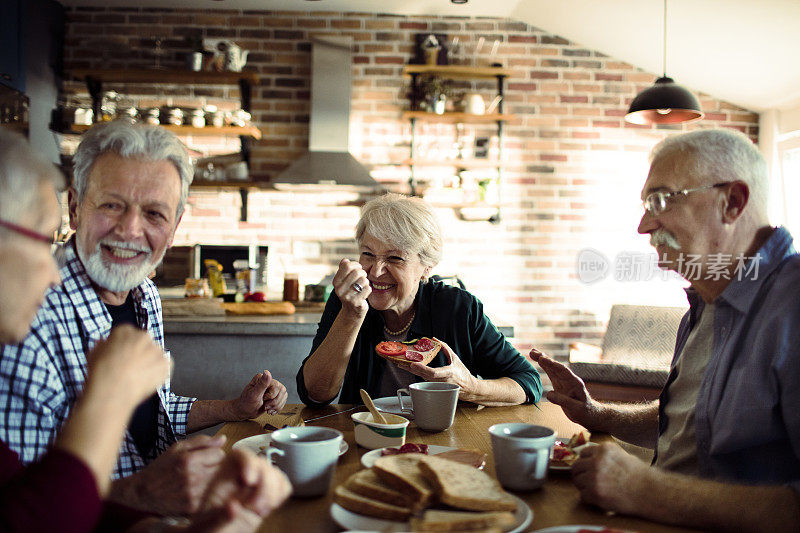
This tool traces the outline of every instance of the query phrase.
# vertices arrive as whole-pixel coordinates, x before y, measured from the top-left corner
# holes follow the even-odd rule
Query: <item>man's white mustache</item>
[[[101,239],[98,244],[98,251],[100,245],[108,246],[113,248],[117,248],[131,250],[136,252],[140,252],[151,253],[152,251],[150,247],[143,245],[139,245],[122,241],[117,241],[109,239]]]
[[[676,250],[680,250],[680,245],[672,234],[666,230],[661,228],[651,233],[650,242],[651,246],[656,247],[661,245],[665,245]]]

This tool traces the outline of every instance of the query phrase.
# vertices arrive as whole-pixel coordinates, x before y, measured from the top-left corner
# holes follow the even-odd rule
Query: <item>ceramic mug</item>
[[[326,494],[330,487],[338,460],[343,434],[338,430],[322,427],[289,427],[274,431],[271,435],[271,446],[266,450],[267,458],[272,460],[278,468],[286,474],[292,484],[294,496],[317,496]]]
[[[420,382],[411,384],[408,388],[398,389],[397,395],[400,406],[402,412],[412,414],[418,427],[427,431],[444,431],[453,425],[460,387],[456,384],[439,382]],[[405,407],[403,403],[403,395],[410,395],[414,408]]]
[[[498,479],[505,488],[511,490],[532,490],[540,487],[545,483],[550,455],[553,448],[556,436],[554,430],[548,427],[522,423],[501,423],[489,427],[496,472]]]

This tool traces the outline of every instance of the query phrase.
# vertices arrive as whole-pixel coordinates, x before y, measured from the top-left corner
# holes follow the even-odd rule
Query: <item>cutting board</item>
[[[230,303],[223,303],[222,306],[227,314],[240,315],[289,315],[295,313],[295,306],[290,302],[280,301],[282,302],[252,302]]]
[[[162,301],[162,313],[164,317],[179,316],[224,316],[225,310],[222,306],[222,298],[164,298]]]

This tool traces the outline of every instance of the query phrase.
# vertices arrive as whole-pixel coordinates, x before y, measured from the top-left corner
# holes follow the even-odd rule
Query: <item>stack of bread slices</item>
[[[344,508],[358,514],[394,521],[410,521],[412,531],[505,531],[516,522],[513,514],[517,509],[517,500],[510,494],[503,490],[498,481],[482,471],[467,464],[417,453],[384,456],[376,460],[373,467],[355,473],[334,490],[334,501]]]

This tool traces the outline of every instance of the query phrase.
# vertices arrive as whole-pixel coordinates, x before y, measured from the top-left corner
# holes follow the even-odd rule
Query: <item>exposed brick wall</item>
[[[667,134],[695,128],[727,127],[742,130],[757,141],[758,115],[707,95],[699,95],[707,119],[689,126],[661,128],[634,126],[623,122],[631,98],[654,81],[654,75],[521,22],[488,18],[472,19],[329,13],[141,9],[67,8],[66,67],[153,66],[154,36],[162,37],[161,65],[183,68],[188,36],[224,37],[251,51],[246,68],[256,70],[263,78],[253,100],[254,120],[264,134],[253,150],[253,170],[261,176],[272,176],[307,149],[311,36],[327,34],[352,36],[354,43],[350,150],[388,185],[408,174],[408,169],[396,164],[408,157],[410,127],[399,115],[408,104],[402,68],[414,55],[414,34],[429,31],[460,37],[464,59],[484,64],[495,60],[515,70],[507,85],[505,111],[517,116],[506,125],[503,157],[506,166],[502,190],[502,221],[498,224],[461,221],[453,209],[437,209],[445,232],[445,258],[438,273],[457,273],[482,301],[497,322],[516,326],[516,346],[526,352],[533,344],[565,357],[569,341],[595,342],[601,337],[611,303],[681,304],[676,281],[615,282],[611,279],[587,287],[576,278],[576,258],[581,250],[591,247],[610,258],[625,251],[648,252],[646,240],[635,233],[641,212],[639,197],[650,148]],[[289,257],[296,242],[321,242],[321,257],[294,261],[303,283],[311,283],[333,270],[341,257],[356,254],[352,236],[359,209],[349,204],[358,198],[346,193],[320,195],[265,191],[250,194],[248,223],[238,222],[240,196],[236,192],[194,192],[176,237],[176,243],[269,243],[274,253]],[[145,95],[174,94],[176,100],[223,103],[237,96],[236,88],[180,88],[144,87]],[[420,125],[417,148],[443,148],[455,138],[455,126]],[[494,82],[460,83],[459,88],[479,91],[488,102],[494,94]],[[272,280],[277,283],[282,267],[272,256]],[[493,128],[466,126],[467,134],[490,133]],[[67,83],[67,93],[83,90],[79,84]],[[479,55],[473,54],[481,36],[485,43]],[[500,41],[495,56],[489,57],[494,40]]]

